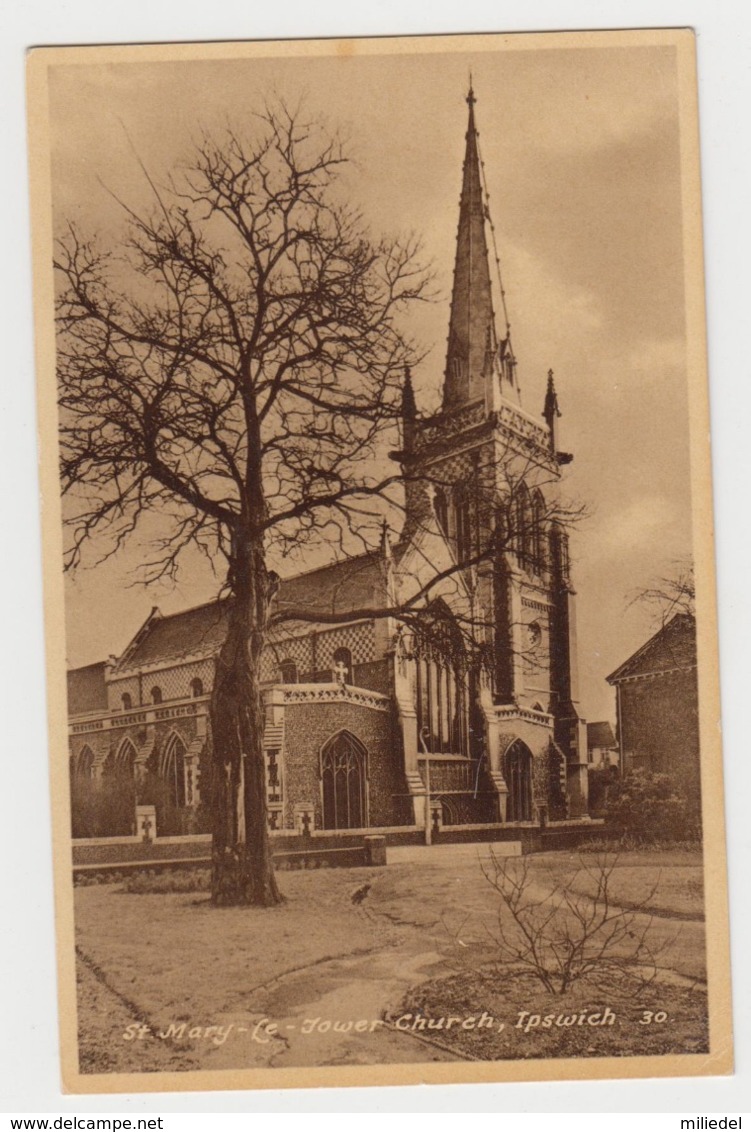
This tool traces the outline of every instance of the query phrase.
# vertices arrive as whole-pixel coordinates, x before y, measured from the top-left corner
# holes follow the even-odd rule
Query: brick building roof
[[[678,613],[674,617],[612,673],[605,678],[611,684],[616,684],[627,678],[652,675],[676,669],[688,670],[696,666],[696,628],[694,618],[688,614]]]
[[[82,714],[107,709],[107,698],[105,678],[105,662],[98,662],[87,666],[67,671],[67,686],[68,708],[70,714]]]
[[[606,750],[616,747],[616,741],[610,722],[606,721],[587,723],[587,745],[589,750],[598,749]]]

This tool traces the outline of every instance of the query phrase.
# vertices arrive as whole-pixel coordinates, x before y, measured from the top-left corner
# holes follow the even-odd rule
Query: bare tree
[[[689,560],[679,560],[674,563],[669,574],[655,579],[652,583],[636,591],[630,599],[629,604],[642,604],[652,609],[656,623],[661,627],[665,626],[676,614],[683,614],[695,621],[695,587],[693,563]]]
[[[427,295],[428,280],[415,239],[373,240],[355,209],[337,199],[336,180],[345,160],[340,142],[281,105],[260,114],[254,139],[229,132],[218,143],[205,138],[181,179],[155,191],[155,209],[147,216],[126,207],[129,233],[115,255],[70,228],[57,244],[58,344],[63,492],[68,498],[71,537],[65,565],[78,566],[85,544],[96,536],[97,561],[117,551],[136,531],[147,530],[151,552],[140,568],[145,581],[174,576],[184,551],[191,546],[226,564],[224,591],[230,597],[227,634],[218,658],[210,711],[214,753],[214,901],[273,904],[281,899],[273,874],[266,824],[259,665],[276,578],[267,565],[269,551],[303,545],[335,525],[345,535],[395,476],[367,460],[396,419],[403,367],[416,353],[396,323],[401,309]],[[158,514],[158,536],[146,520]]]
[[[405,370],[420,354],[400,326],[404,309],[430,298],[431,281],[416,238],[374,239],[344,196],[339,177],[347,163],[339,140],[280,104],[259,115],[254,138],[228,132],[218,140],[203,139],[190,166],[163,188],[150,181],[155,204],[148,215],[124,205],[127,235],[113,252],[69,228],[57,244],[58,344],[63,488],[70,534],[65,566],[76,569],[91,544],[98,563],[135,538],[145,551],[139,574],[145,583],[174,577],[187,549],[199,548],[216,568],[227,603],[227,634],[219,653],[209,709],[213,749],[213,898],[216,903],[274,904],[282,898],[275,883],[267,829],[260,658],[275,629],[285,621],[337,622],[364,617],[395,617],[442,647],[492,667],[506,647],[477,606],[457,618],[461,640],[443,624],[433,596],[452,574],[466,588],[477,572],[497,571],[512,550],[519,562],[552,554],[544,531],[560,530],[581,512],[550,493],[536,509],[522,506],[530,483],[555,482],[555,452],[502,452],[492,443],[474,468],[472,531],[460,555],[399,604],[343,612],[274,607],[278,578],[270,564],[321,543],[342,558],[377,546],[384,515],[410,511],[407,496],[453,486],[427,467],[418,443],[406,452],[404,431],[421,429]],[[428,504],[416,524],[434,523],[435,510]],[[403,421],[402,450],[393,450],[399,420]]]

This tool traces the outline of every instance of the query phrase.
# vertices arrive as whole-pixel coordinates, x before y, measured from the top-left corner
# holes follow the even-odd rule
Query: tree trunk
[[[231,572],[232,593],[227,636],[218,656],[210,709],[213,751],[212,811],[213,815],[212,877],[212,903],[219,905],[276,905],[283,900],[274,875],[268,827],[263,738],[265,724],[259,676],[269,597],[268,578],[262,552],[251,548],[234,554]]]

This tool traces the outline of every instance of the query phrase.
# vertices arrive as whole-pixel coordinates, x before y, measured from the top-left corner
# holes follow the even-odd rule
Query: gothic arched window
[[[461,632],[442,602],[437,602],[426,612],[426,625],[424,631],[416,636],[416,704],[419,752],[433,754],[440,753],[469,755],[469,699],[468,676],[464,668]]]
[[[279,679],[282,684],[296,684],[298,681],[298,673],[297,666],[294,660],[288,659],[281,662],[279,669]]]
[[[122,709],[127,711],[132,708],[132,696],[128,693],[124,693],[121,698],[122,704]]]
[[[84,745],[77,755],[72,757],[71,762],[71,771],[74,777],[81,779],[87,779],[93,776],[94,753],[88,745]]]
[[[507,821],[532,821],[533,798],[532,793],[532,756],[528,747],[520,740],[516,740],[507,751],[504,760],[504,777],[508,788],[507,811]]]
[[[151,690],[151,699],[153,704],[161,704],[163,700],[162,691],[159,686],[154,686]]]
[[[122,741],[113,757],[109,757],[105,765],[108,772],[115,773],[119,776],[131,778],[135,776],[135,766],[137,755],[137,750],[132,740],[126,736]]]
[[[159,761],[159,775],[166,785],[168,790],[169,801],[172,806],[179,808],[186,806],[186,772],[185,763],[186,747],[180,736],[173,732],[170,736],[161,754]]]
[[[191,682],[191,694],[193,698],[198,698],[204,695],[203,683],[200,678],[195,677]]]
[[[354,829],[368,827],[367,798],[367,750],[353,734],[345,730],[330,738],[321,751],[321,768],[323,815],[323,825],[325,829]]]

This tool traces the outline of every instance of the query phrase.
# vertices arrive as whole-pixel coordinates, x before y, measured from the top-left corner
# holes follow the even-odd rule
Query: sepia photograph
[[[34,49],[28,67],[52,804],[62,1071],[65,1088],[76,1093],[722,1074],[732,1072],[732,1055],[694,33],[665,30]]]

